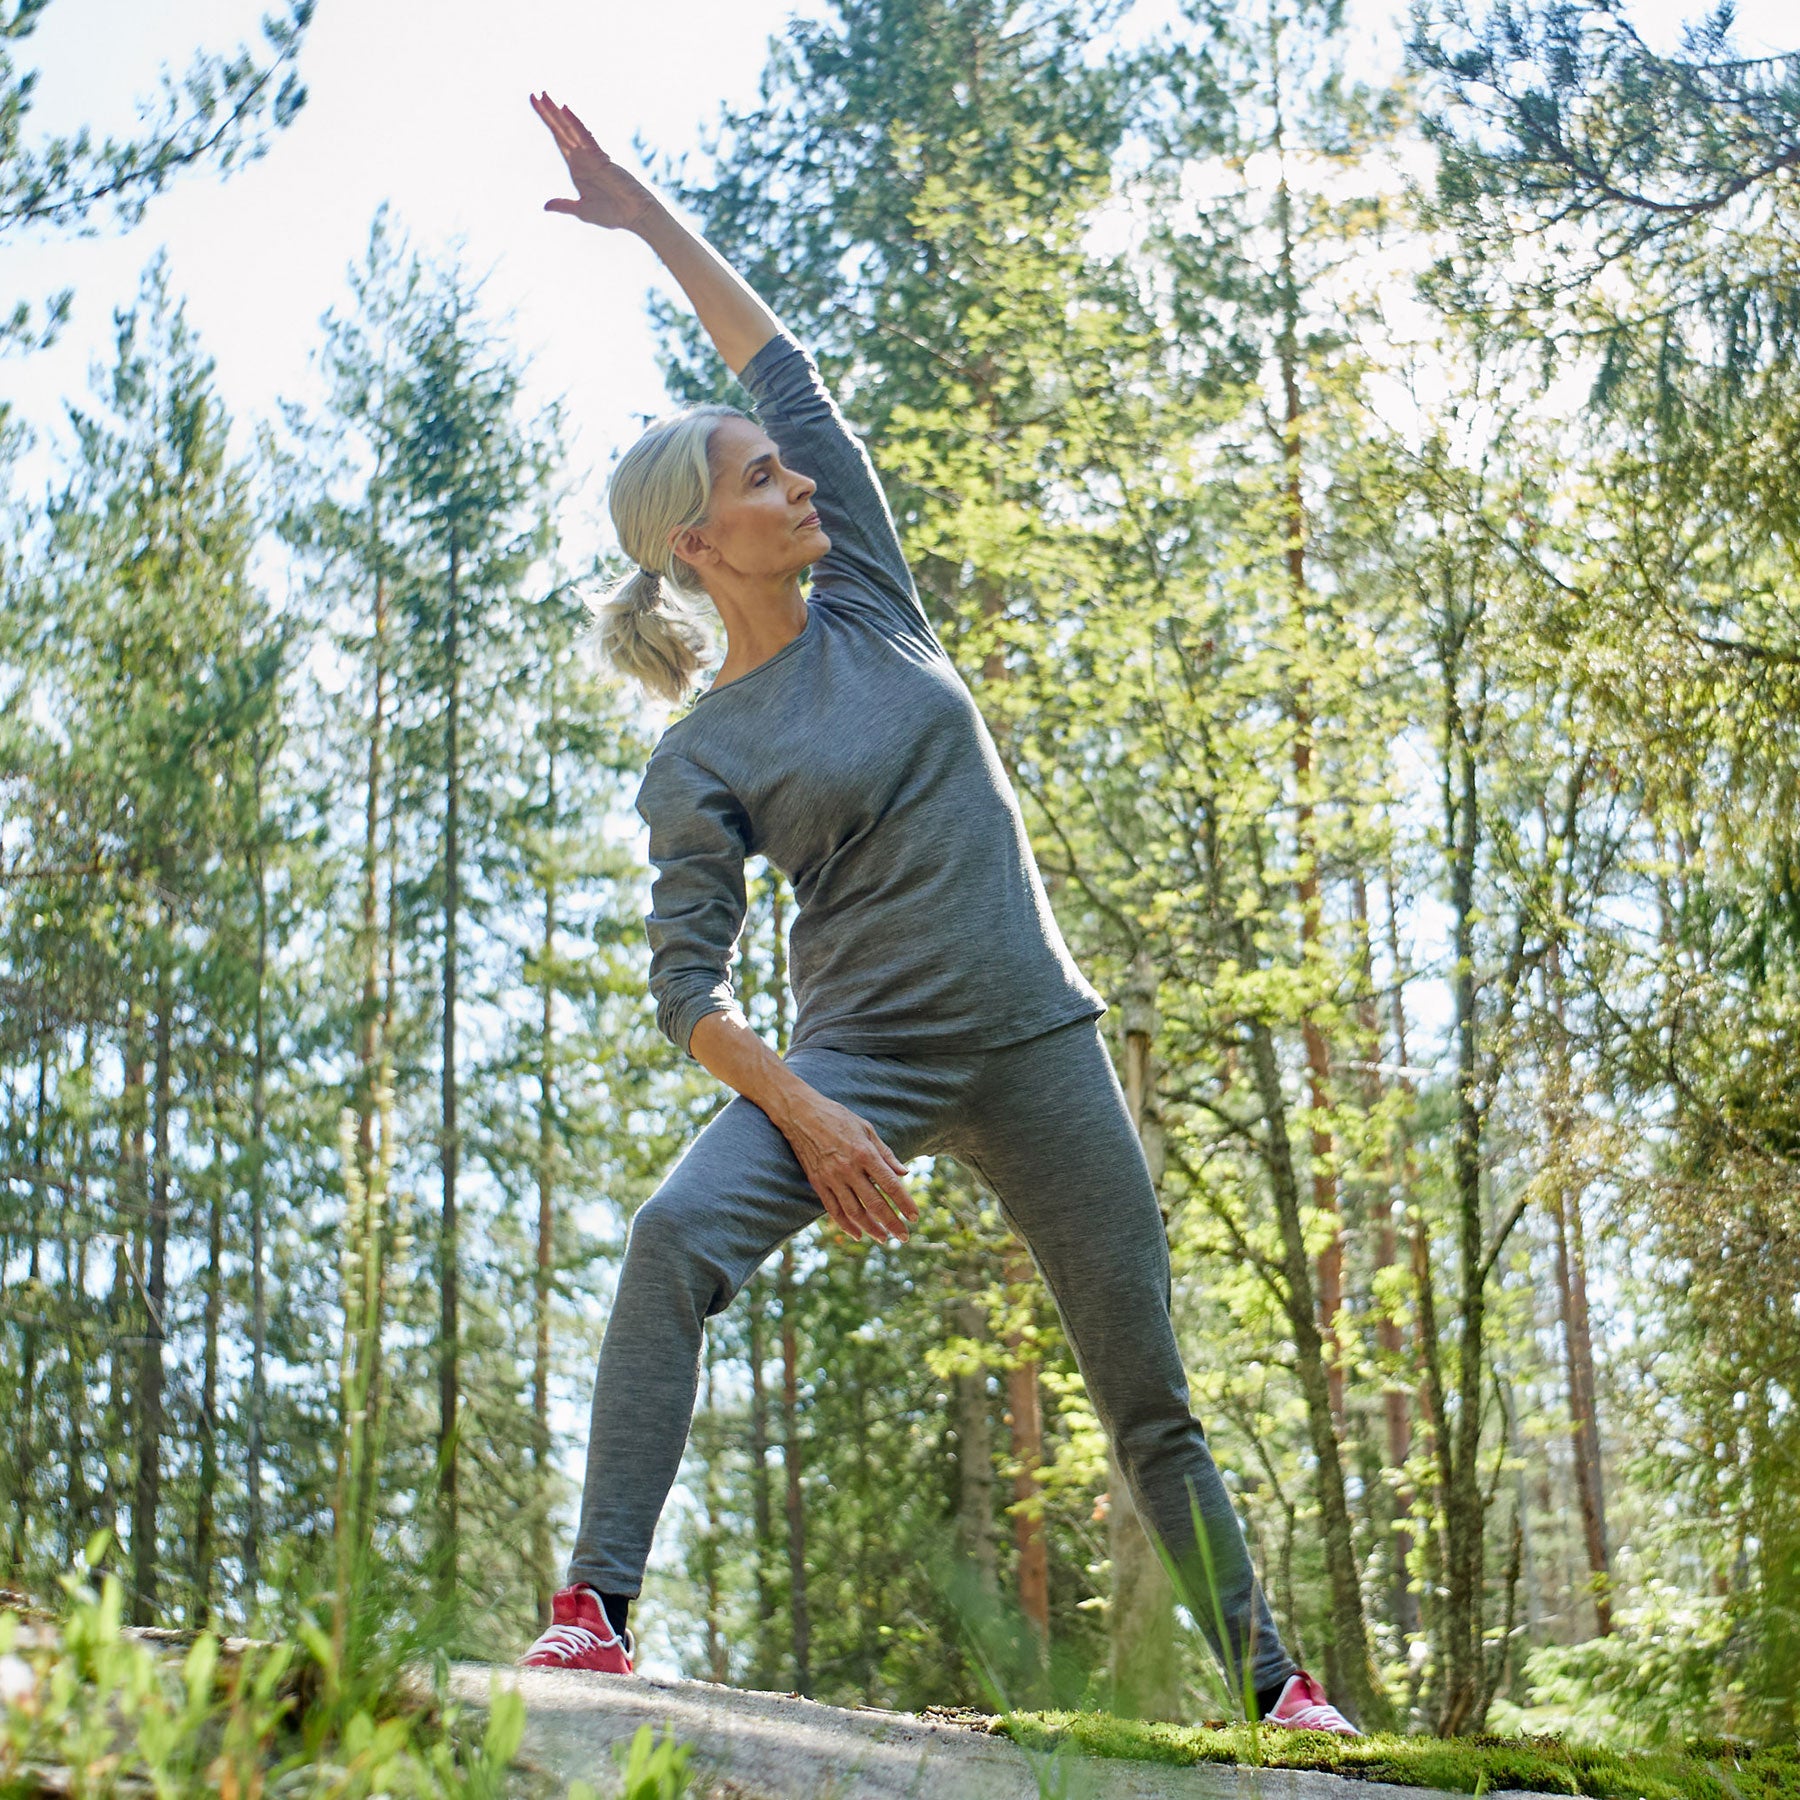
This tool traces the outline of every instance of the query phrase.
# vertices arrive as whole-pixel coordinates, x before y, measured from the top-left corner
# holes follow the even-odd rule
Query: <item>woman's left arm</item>
[[[873,593],[897,624],[935,648],[937,641],[912,581],[885,496],[863,444],[850,429],[820,379],[816,365],[785,330],[777,316],[722,256],[678,219],[646,184],[611,160],[575,114],[544,95],[534,95],[531,103],[556,140],[577,190],[577,199],[553,198],[545,208],[612,229],[629,230],[649,244],[682,287],[722,358],[755,397],[760,415],[788,465],[818,482],[815,504],[832,547],[817,567],[822,575],[847,574]]]

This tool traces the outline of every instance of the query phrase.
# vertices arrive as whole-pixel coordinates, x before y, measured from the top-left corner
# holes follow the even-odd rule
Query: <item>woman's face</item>
[[[831,545],[811,504],[817,483],[782,464],[775,444],[762,429],[747,419],[724,418],[715,426],[707,445],[712,484],[708,517],[703,524],[676,535],[674,550],[703,573],[725,571],[754,578],[777,580],[796,575],[824,556]]]

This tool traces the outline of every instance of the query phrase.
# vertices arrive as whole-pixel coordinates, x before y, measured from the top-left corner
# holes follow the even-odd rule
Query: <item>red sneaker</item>
[[[582,1584],[559,1590],[553,1597],[553,1622],[521,1659],[518,1666],[631,1674],[636,1643],[628,1626],[622,1637],[614,1629],[595,1590]]]
[[[1274,1708],[1264,1716],[1262,1723],[1290,1728],[1329,1732],[1349,1736],[1362,1735],[1340,1711],[1330,1703],[1320,1683],[1301,1670],[1288,1679]]]

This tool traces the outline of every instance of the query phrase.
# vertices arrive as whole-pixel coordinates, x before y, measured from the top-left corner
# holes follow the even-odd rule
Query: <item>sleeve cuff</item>
[[[735,1000],[716,991],[709,991],[679,1005],[670,1021],[669,1035],[679,1050],[690,1060],[698,1062],[691,1049],[692,1034],[700,1019],[712,1013],[732,1010]]]

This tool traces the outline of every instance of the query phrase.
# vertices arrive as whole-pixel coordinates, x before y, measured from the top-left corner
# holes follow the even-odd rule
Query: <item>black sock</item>
[[[1265,1718],[1277,1704],[1290,1676],[1284,1676],[1268,1687],[1257,1689],[1254,1696],[1258,1719]]]
[[[623,1639],[626,1628],[631,1597],[601,1592],[599,1596],[604,1611],[615,1632]]]

